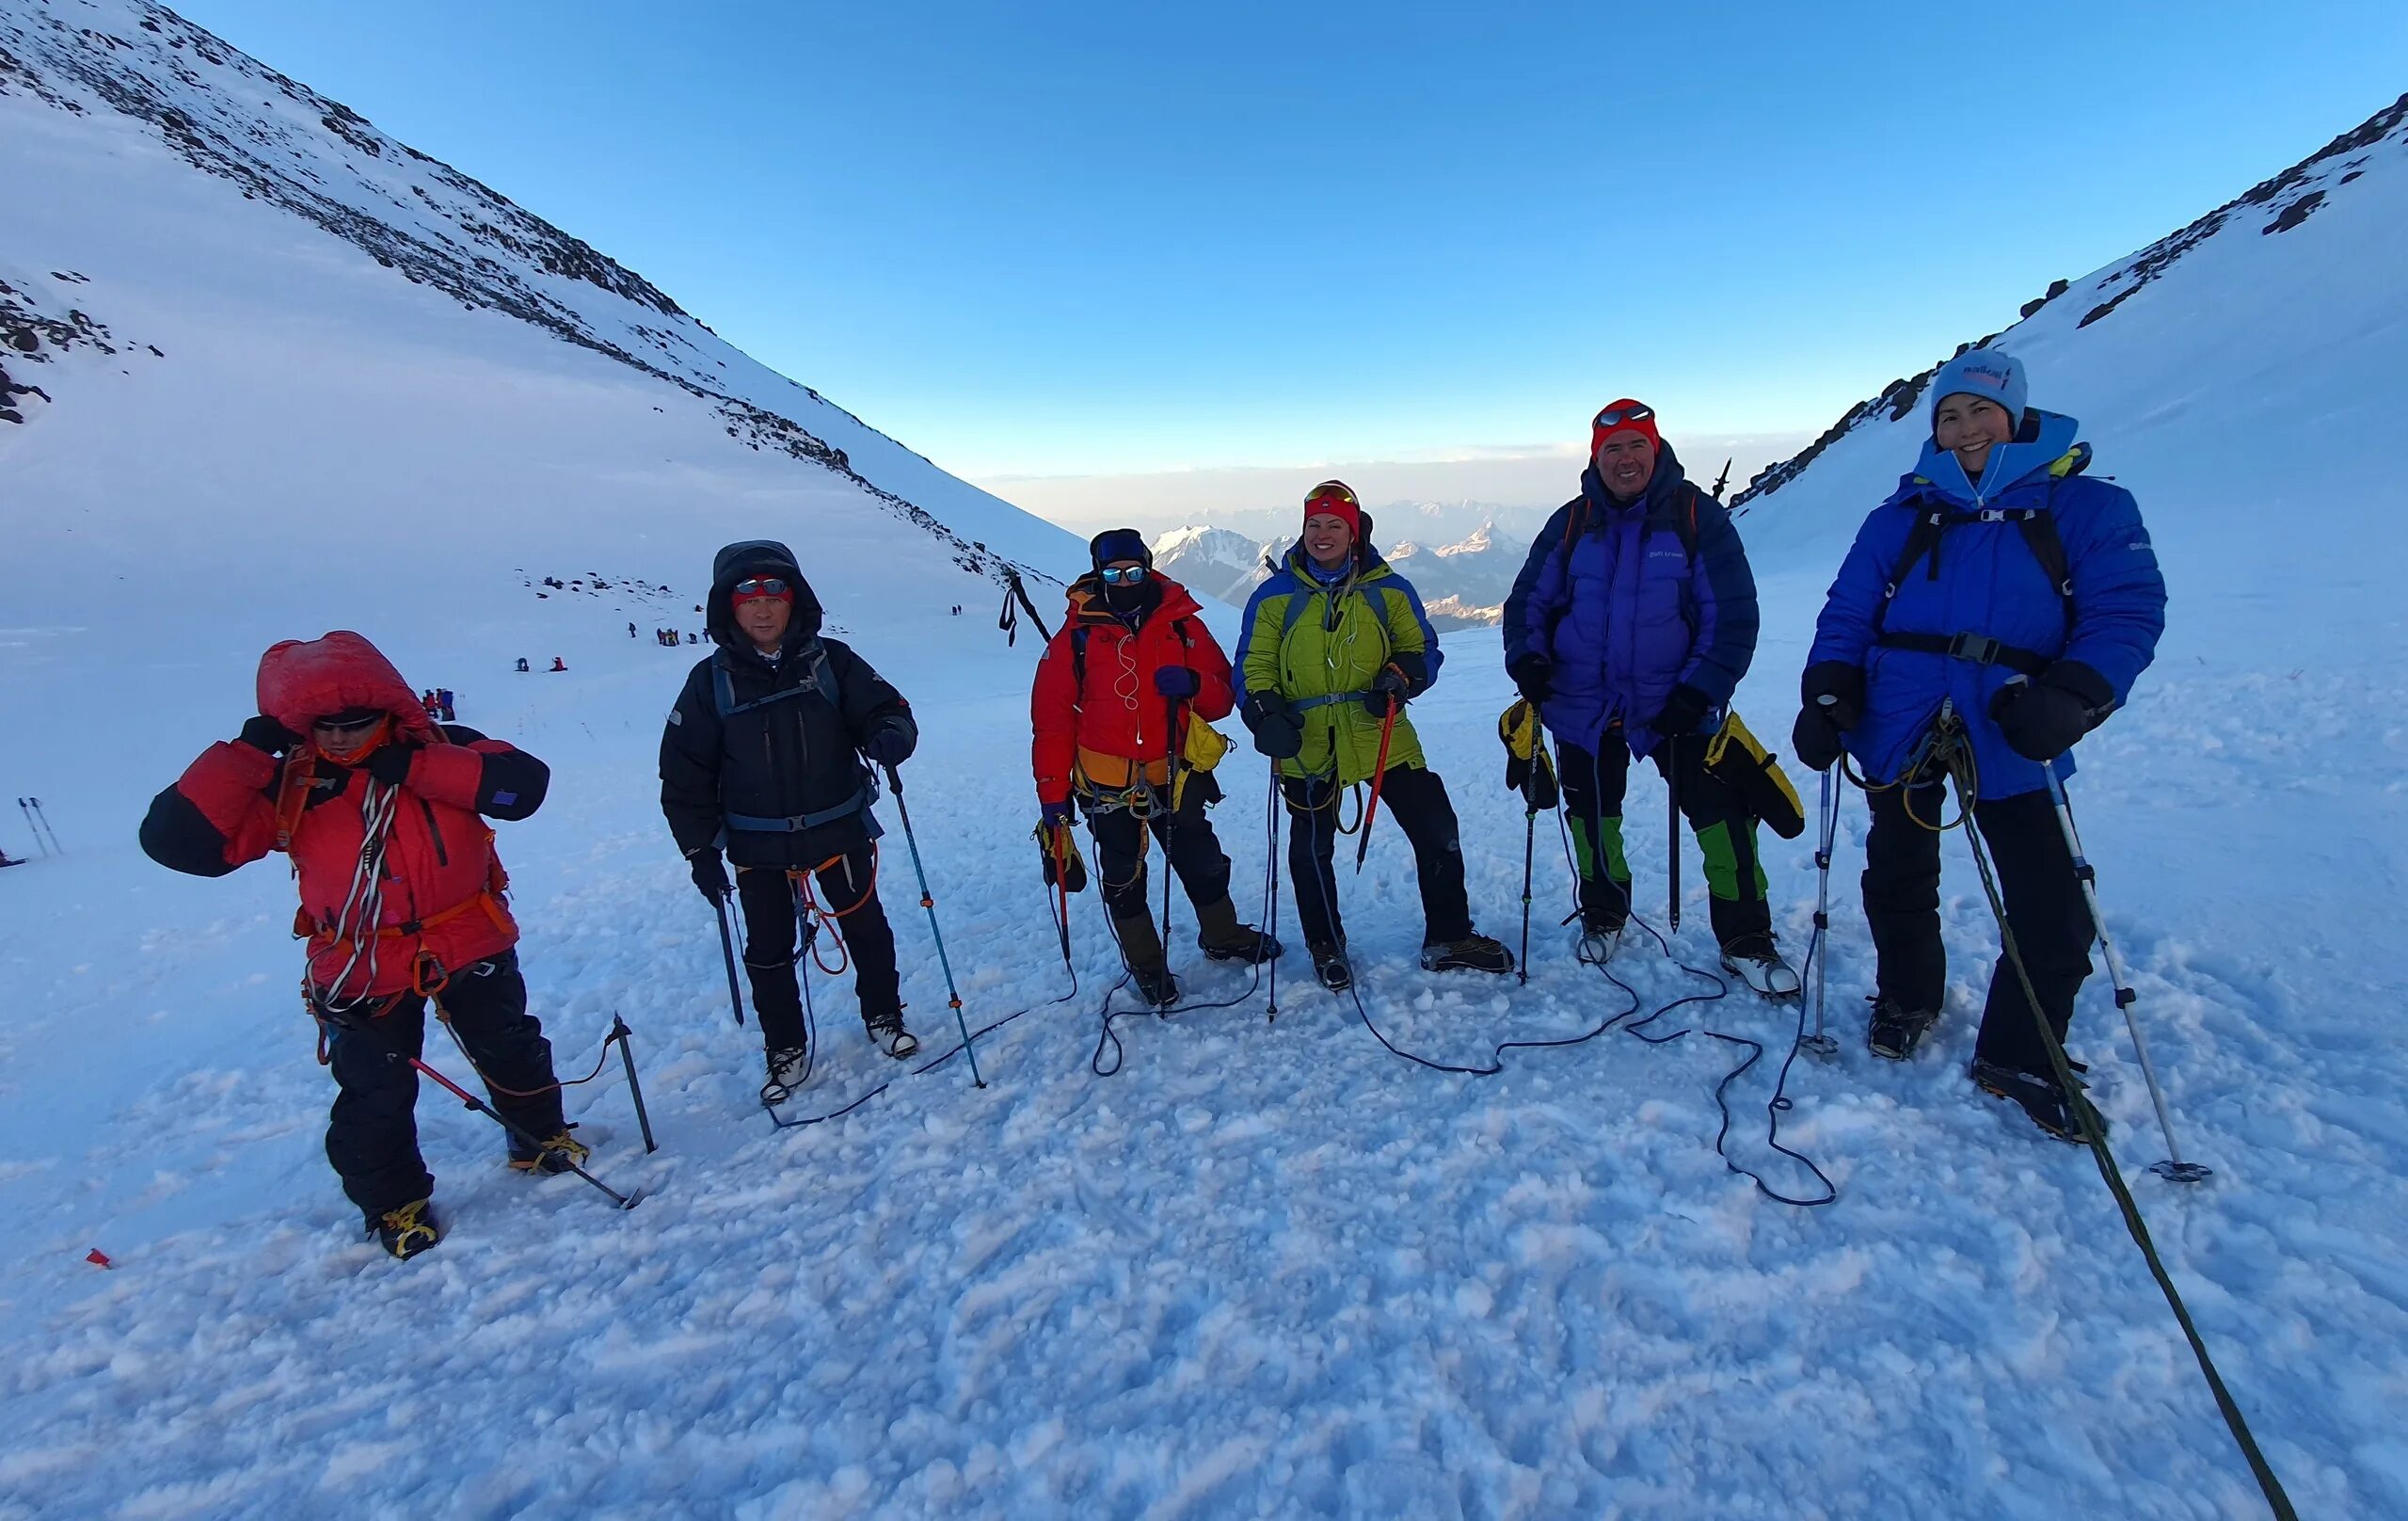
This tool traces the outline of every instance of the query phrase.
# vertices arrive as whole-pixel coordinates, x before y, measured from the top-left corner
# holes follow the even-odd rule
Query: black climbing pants
[[[1698,842],[1710,895],[1711,921],[1718,941],[1727,946],[1745,937],[1769,934],[1771,926],[1764,874],[1757,850],[1758,823],[1739,793],[1706,769],[1706,737],[1694,735],[1659,745],[1651,757],[1669,786],[1677,773],[1680,809]],[[1617,734],[1608,734],[1594,753],[1567,742],[1557,742],[1558,770],[1579,876],[1579,904],[1585,921],[1600,927],[1619,927],[1628,915],[1632,876],[1624,847],[1622,816],[1632,754]]]
[[[745,925],[744,963],[766,1050],[798,1049],[806,1045],[797,975],[798,892],[816,889],[816,902],[835,915],[843,949],[852,966],[864,1023],[901,1010],[894,936],[876,889],[876,851],[865,830],[849,830],[857,837],[806,873],[790,874],[775,867],[739,867],[735,881]],[[812,951],[823,965],[837,965],[832,950],[822,944]]]
[[[1386,771],[1374,828],[1391,821],[1405,834],[1413,850],[1425,919],[1424,945],[1446,944],[1472,934],[1457,817],[1441,777],[1427,767],[1396,765]],[[1280,786],[1288,809],[1288,862],[1300,923],[1310,945],[1343,944],[1344,935],[1333,860],[1343,793],[1332,777],[1296,778],[1283,776]]]
[[[427,1000],[406,993],[384,1015],[346,1014],[364,1029],[326,1025],[328,1065],[338,1085],[326,1137],[326,1152],[348,1196],[372,1223],[384,1213],[430,1195],[434,1183],[420,1152],[413,1114],[420,1077],[407,1059],[423,1056]],[[515,949],[454,972],[437,997],[499,1113],[540,1141],[565,1129],[561,1095],[556,1087],[550,1048],[538,1021],[526,1012],[527,993]],[[439,1058],[432,1065],[465,1086],[471,1075],[449,1070]],[[511,1155],[525,1156],[531,1149],[514,1137],[505,1145]]]
[[[1192,905],[1200,907],[1227,899],[1232,868],[1206,813],[1206,804],[1220,797],[1217,785],[1207,774],[1195,774],[1185,784],[1179,809],[1152,813],[1143,819],[1124,806],[1092,809],[1087,814],[1094,841],[1100,892],[1113,919],[1149,918],[1148,872],[1142,838],[1149,830],[1163,851]]]
[[[2046,1017],[2062,1041],[2079,989],[2092,969],[2087,954],[2094,929],[2049,794],[2045,790],[1976,804],[1973,816],[1994,861],[2011,929]],[[1870,793],[1872,815],[1862,882],[1865,912],[1877,956],[1877,988],[1881,995],[1910,1010],[1938,1010],[1945,993],[1946,965],[1939,921],[1940,834],[1930,825],[1945,822],[1950,802],[1938,785],[1907,791],[1895,789]],[[2032,1006],[2003,953],[1995,965],[1976,1046],[1976,1055],[2025,1073],[2047,1074],[2050,1069]]]

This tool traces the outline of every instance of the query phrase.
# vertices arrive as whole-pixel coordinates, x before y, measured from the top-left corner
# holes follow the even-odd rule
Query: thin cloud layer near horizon
[[[2291,163],[2396,95],[2408,67],[2408,7],[2300,4],[2271,27],[2262,8],[2205,3],[2179,13],[2043,3],[1969,14],[1753,5],[1690,10],[1227,7],[1198,16],[1075,6],[1027,13],[958,3],[829,9],[742,2],[682,8],[612,0],[333,8],[295,0],[185,0],[186,14],[636,269],[738,345],[960,475],[1000,484],[1035,510],[1075,512],[1098,476],[1144,492],[1250,491],[1276,460],[1383,461],[1413,473],[1398,496],[1511,499],[1536,489],[1549,452],[1581,445],[1588,414],[1621,393],[1649,399],[1686,436],[1813,436],[1857,400],[2013,319],[2020,302],[2152,241]]]

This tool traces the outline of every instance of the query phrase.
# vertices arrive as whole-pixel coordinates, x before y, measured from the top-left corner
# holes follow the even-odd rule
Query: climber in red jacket
[[[199,876],[220,876],[277,850],[290,855],[301,902],[295,931],[307,939],[305,992],[324,1033],[325,1058],[339,1084],[325,1145],[347,1194],[396,1258],[433,1246],[441,1233],[428,1205],[433,1182],[418,1148],[413,1110],[427,1001],[433,1001],[486,1083],[494,1110],[538,1146],[514,1134],[508,1162],[522,1172],[558,1174],[588,1154],[566,1127],[548,1041],[527,1009],[505,881],[486,819],[522,820],[544,800],[550,772],[539,760],[462,726],[437,726],[388,660],[360,634],[339,631],[315,641],[278,643],[263,655],[256,682],[259,710],[233,741],[213,744],[151,806],[139,833],[144,851],[162,865]]]

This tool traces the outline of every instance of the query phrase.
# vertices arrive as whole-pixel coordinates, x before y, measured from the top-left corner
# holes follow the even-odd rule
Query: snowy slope
[[[382,266],[359,240],[195,162],[126,76],[180,98],[231,71],[211,120],[341,203],[408,156],[159,12],[73,0],[0,0],[0,259],[11,301],[45,315],[40,364],[2,350],[26,422],[0,424],[8,554],[0,600],[0,781],[44,796],[68,850],[0,879],[0,1517],[1096,1515],[2241,1517],[2263,1513],[2089,1164],[1969,1094],[1962,1077],[1987,931],[1957,849],[1944,912],[1958,978],[1936,1053],[1902,1070],[1864,1055],[1850,1009],[1870,977],[1862,926],[1843,906],[1830,971],[1842,1060],[1796,1069],[1784,1132],[1841,1185],[1829,1209],[1775,1207],[1716,1161],[1716,1087],[1742,1052],[1703,1037],[1511,1051],[1489,1079],[1432,1074],[1389,1056],[1344,1003],[1281,980],[1277,1024],[1235,969],[1178,962],[1204,1010],[1120,1026],[1125,1066],[1091,1075],[1111,951],[1092,895],[1073,901],[1073,998],[1034,876],[1024,745],[1029,644],[1007,648],[983,616],[993,586],[953,542],[825,462],[750,443],[728,404],[771,406],[964,541],[1061,575],[1079,544],[931,472],[773,378],[714,388],[691,356],[627,341],[638,323],[742,367],[635,290],[544,271],[543,238],[499,264],[589,334]],[[2139,491],[2177,584],[2178,626],[2132,709],[2098,738],[2079,795],[2185,1138],[2219,1176],[2194,1192],[2137,1185],[2178,1280],[2304,1515],[2376,1518],[2406,1511],[2408,1058],[2381,1034],[2408,992],[2385,927],[2400,889],[2400,647],[2368,568],[2400,554],[2400,529],[2368,509],[2347,555],[2304,535],[2249,536],[2258,493],[2281,490],[2292,525],[2374,474],[2380,436],[2240,487],[2113,402],[2214,365],[2291,426],[2344,403],[2314,365],[2400,317],[2382,257],[2408,227],[2397,159],[2379,160],[2307,221],[2181,297],[2236,325],[2197,336],[2185,322],[2095,364],[2101,462]],[[420,1115],[451,1238],[402,1268],[360,1242],[317,1147],[327,1086],[294,997],[290,884],[269,864],[212,883],[159,872],[131,843],[148,795],[247,712],[252,662],[268,640],[351,625],[556,770],[545,810],[502,833],[536,1008],[577,1077],[616,1014],[632,1025],[662,1151],[645,1157],[616,1074],[571,1092],[602,1176],[648,1196],[623,1215],[574,1182],[506,1177],[483,1120],[431,1101]],[[893,1084],[841,1121],[774,1134],[755,1108],[756,1037],[728,1019],[716,937],[653,809],[652,747],[686,660],[624,632],[685,617],[717,543],[770,531],[805,552],[837,624],[912,696],[929,736],[905,778],[966,1016],[999,1027],[965,1061],[900,1076],[855,1035],[844,979],[817,981],[826,1060],[804,1104],[821,1113]],[[1653,953],[1621,960],[1628,998],[1560,945],[1565,874],[1544,832],[1529,985],[1424,975],[1409,852],[1384,823],[1344,893],[1370,1017],[1402,1049],[1480,1066],[1499,1040],[1567,1037],[1710,988]],[[1767,646],[1742,699],[1767,732],[1786,721],[1807,619],[1870,492],[1912,455],[1847,440],[1744,520],[1765,573]],[[1521,812],[1496,786],[1494,635],[1463,634],[1415,718],[1461,814],[1475,912],[1511,938],[1522,884]],[[885,875],[915,1024],[943,1051],[947,991],[891,804]],[[2136,1073],[2097,987],[2076,1031],[2130,1162],[2157,1154]],[[1261,911],[1265,777],[1241,751],[1218,816],[1248,915]],[[1814,1180],[1762,1144],[1771,1060],[1730,1083],[1730,1154],[1794,1193]],[[1788,1046],[1786,1015],[1729,999],[1673,1011],[1651,1034],[1691,1026]],[[1663,891],[1662,793],[1642,774],[1630,805],[1644,902]],[[1783,935],[1801,946],[1814,879],[1803,849],[1769,852]],[[2087,333],[2103,339],[2180,286],[2181,264]],[[1710,962],[1693,855],[1682,959]],[[2246,318],[2262,303],[2299,317],[2302,346]],[[1862,822],[1852,808],[1836,892],[1847,904]],[[2376,412],[2399,383],[2343,367]]]

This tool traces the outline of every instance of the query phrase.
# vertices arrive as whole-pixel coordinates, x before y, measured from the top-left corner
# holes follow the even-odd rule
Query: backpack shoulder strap
[[[2075,624],[2076,607],[2068,557],[2055,521],[2053,510],[2056,482],[2052,480],[2047,506],[2022,516],[2017,522],[2023,538],[2057,593],[2069,637]]]
[[[1086,668],[1086,648],[1090,631],[1083,623],[1071,629],[1071,643],[1074,681],[1074,707],[1083,695]]]
[[[1877,640],[1884,634],[1890,606],[1913,568],[1927,555],[1932,556],[1932,576],[1937,579],[1938,566],[1937,550],[1953,516],[1947,506],[1925,502],[1916,504],[1917,519],[1906,539],[1900,556],[1887,577],[1872,620],[1872,631]]]

